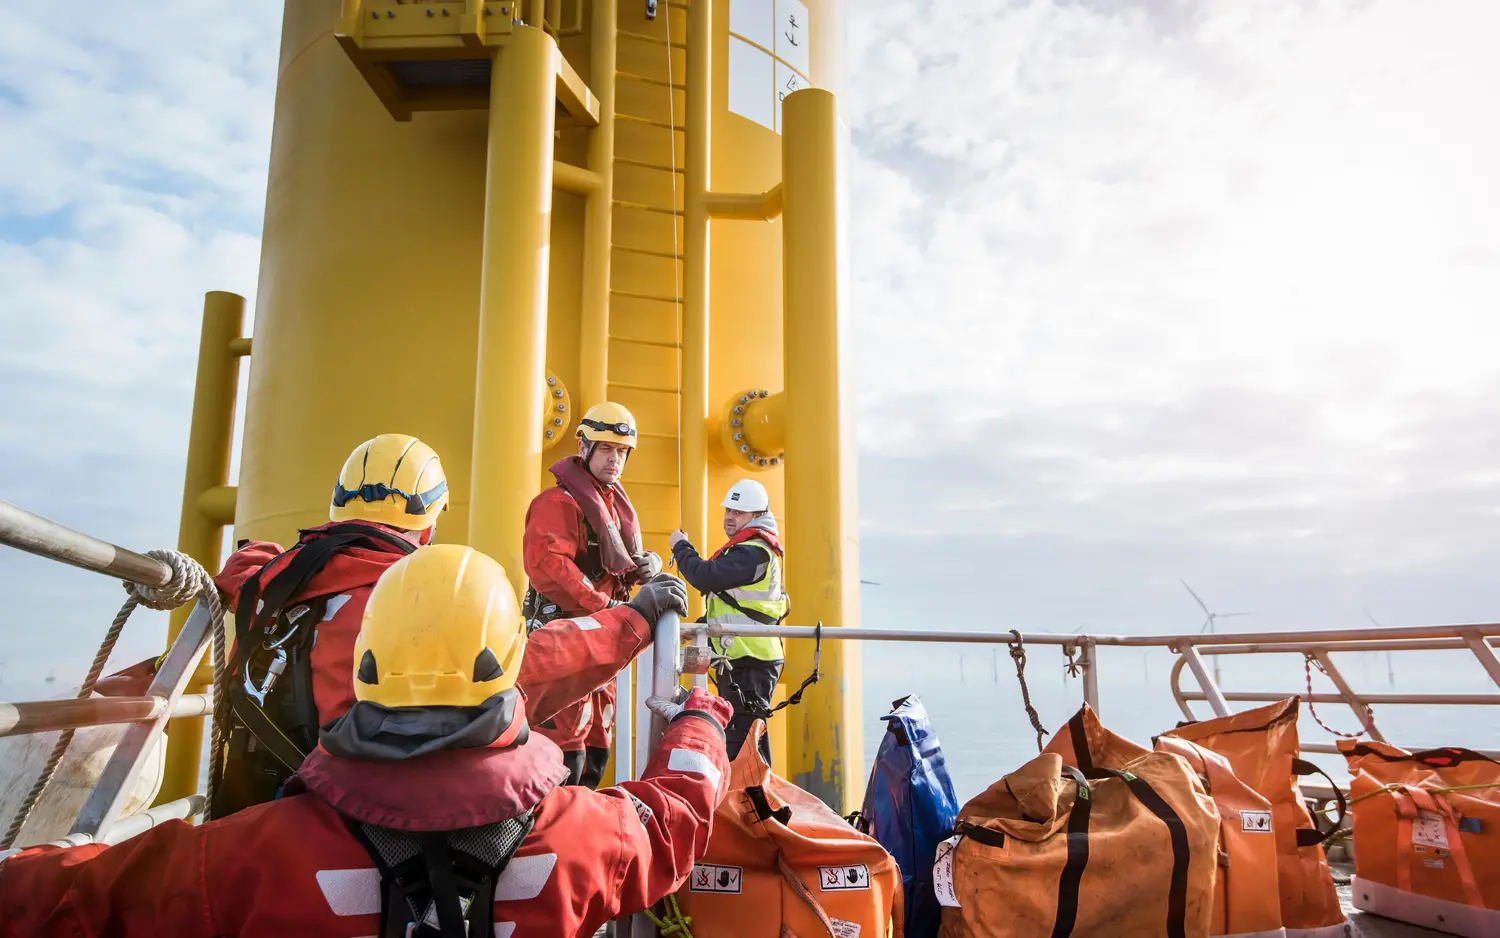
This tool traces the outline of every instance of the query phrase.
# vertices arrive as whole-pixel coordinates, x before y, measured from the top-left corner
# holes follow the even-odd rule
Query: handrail
[[[0,500],[0,543],[43,557],[124,580],[158,587],[165,586],[172,581],[172,569],[165,563],[82,533]]]
[[[160,697],[98,697],[79,699],[0,703],[0,738],[88,727],[154,721],[165,713],[168,719],[199,717],[212,713],[212,696],[203,694],[184,694],[174,702]]]

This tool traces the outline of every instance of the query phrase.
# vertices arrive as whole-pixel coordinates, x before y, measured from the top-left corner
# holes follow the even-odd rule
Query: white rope
[[[175,550],[151,550],[146,555],[167,565],[172,571],[171,580],[164,586],[154,587],[127,581],[123,582],[127,596],[101,643],[77,695],[78,700],[90,697],[127,620],[139,604],[162,611],[178,608],[197,598],[208,606],[211,622],[214,693],[211,726],[211,767],[207,796],[210,802],[219,775],[222,751],[221,728],[224,711],[224,683],[222,679],[225,650],[224,615],[218,591],[211,576],[192,558]],[[65,729],[60,735],[49,758],[11,823],[0,848],[10,848],[52,778],[74,735],[74,729]]]

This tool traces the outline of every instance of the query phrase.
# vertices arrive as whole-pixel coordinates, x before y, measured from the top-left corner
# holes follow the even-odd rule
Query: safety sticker
[[[819,888],[824,891],[870,890],[870,876],[867,866],[860,864],[842,866],[828,867],[819,867]]]
[[[1412,843],[1434,847],[1449,848],[1445,818],[1435,812],[1420,811],[1412,823]]]
[[[861,930],[860,924],[858,923],[830,917],[834,938],[859,938]]]
[[[705,864],[695,864],[689,879],[689,887],[691,891],[698,892],[727,893],[740,894],[742,890],[742,867]]]
[[[933,871],[933,880],[935,895],[941,905],[959,909],[960,904],[956,896],[954,884],[954,853],[962,836],[956,835],[939,843],[936,850],[936,855]]]
[[[1244,810],[1240,812],[1243,832],[1270,832],[1272,828],[1272,811]]]

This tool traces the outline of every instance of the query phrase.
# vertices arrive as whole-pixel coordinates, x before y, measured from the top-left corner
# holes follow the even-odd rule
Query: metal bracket
[[[656,0],[646,0],[645,5],[645,15],[647,20],[653,20],[656,18],[658,5]]]

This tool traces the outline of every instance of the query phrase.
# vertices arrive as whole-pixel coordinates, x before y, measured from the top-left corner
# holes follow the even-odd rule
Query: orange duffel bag
[[[760,756],[759,741],[765,730],[764,721],[758,721],[731,766],[730,792],[716,812],[708,849],[674,897],[695,938],[888,938],[901,938],[903,921],[900,871],[893,857],[874,839],[859,832],[820,800],[773,773]]]
[[[1500,762],[1466,749],[1446,748],[1413,753],[1382,743],[1344,740],[1339,745],[1353,777],[1350,793],[1354,817],[1355,876],[1352,893],[1356,908],[1394,919],[1471,938],[1500,937]]]
[[[1118,770],[1098,769],[1102,777],[1090,781],[1054,753],[1043,753],[966,804],[959,812],[955,836],[939,846],[934,872],[935,893],[944,907],[940,938],[1207,938],[1212,909],[1219,819],[1213,804],[1181,757],[1150,752]]]
[[[1199,777],[1220,814],[1219,857],[1209,935],[1230,938],[1282,938],[1280,898],[1274,886],[1277,874],[1277,851],[1272,829],[1271,803],[1237,778],[1225,758],[1189,740],[1162,736],[1156,740],[1156,750],[1181,756]],[[1151,751],[1103,727],[1094,711],[1085,704],[1047,744],[1045,751],[1056,752],[1068,764],[1075,765],[1088,776],[1096,767],[1119,768]]]
[[[1282,922],[1287,938],[1346,938],[1353,932],[1342,911],[1322,843],[1337,830],[1344,811],[1343,797],[1330,779],[1339,800],[1340,818],[1331,827],[1319,831],[1305,803],[1296,779],[1299,775],[1324,774],[1316,765],[1301,759],[1297,728],[1299,698],[1294,696],[1268,706],[1178,727],[1162,736],[1190,740],[1224,757],[1238,779],[1269,801],[1272,807],[1272,827],[1278,855],[1277,883],[1280,891]]]

